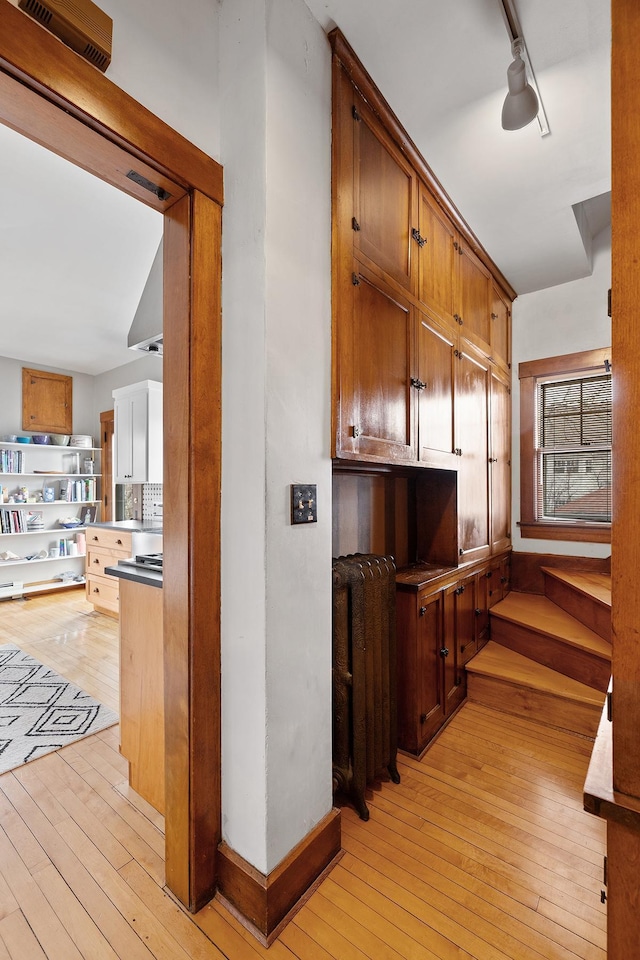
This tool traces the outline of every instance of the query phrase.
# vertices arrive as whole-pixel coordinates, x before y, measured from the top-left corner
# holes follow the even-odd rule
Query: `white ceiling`
[[[552,133],[542,139],[535,123],[519,131],[503,132],[499,122],[511,52],[500,0],[305,0],[324,30],[339,26],[452,199],[500,269],[520,294],[582,277],[590,273],[589,236],[606,225],[609,209],[606,194],[610,190],[609,5],[603,0],[517,0],[517,10]],[[162,233],[162,217],[157,213],[0,125],[0,355],[94,375],[136,359],[126,347],[126,337]],[[573,209],[586,202],[581,233]]]

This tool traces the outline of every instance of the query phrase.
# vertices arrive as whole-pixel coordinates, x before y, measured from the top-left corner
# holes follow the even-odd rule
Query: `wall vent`
[[[91,0],[19,0],[19,7],[35,19],[76,52],[103,72],[106,70],[111,60],[113,20]]]

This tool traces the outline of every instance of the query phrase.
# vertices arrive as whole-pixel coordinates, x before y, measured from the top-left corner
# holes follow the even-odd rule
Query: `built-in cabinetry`
[[[114,477],[116,483],[163,483],[163,386],[161,382],[146,380],[113,391],[115,424]]]
[[[120,559],[130,557],[132,553],[132,533],[127,530],[102,527],[90,527],[86,534],[87,551],[86,562],[86,598],[98,611],[117,618],[119,614],[119,606],[120,580],[105,573],[105,567],[116,565]]]
[[[333,454],[336,461],[379,463],[398,467],[415,466],[427,475],[423,505],[435,500],[440,509],[432,518],[419,518],[418,547],[435,547],[417,555],[420,560],[451,565],[477,561],[510,545],[510,306],[515,293],[476,240],[339,32],[334,30],[333,169],[333,372]]]
[[[466,680],[464,666],[487,641],[489,634],[489,607],[508,592],[509,553],[478,564],[469,565],[464,571],[430,565],[416,565],[398,572],[396,601],[398,666],[398,734],[400,748],[418,755],[462,702],[466,694]]]
[[[0,597],[18,597],[26,594],[48,591],[84,582],[85,550],[85,523],[72,528],[64,528],[60,522],[78,518],[83,522],[89,509],[90,519],[99,518],[100,501],[99,448],[73,447],[52,444],[18,443],[0,442]],[[91,472],[86,471],[84,463],[91,460]]]

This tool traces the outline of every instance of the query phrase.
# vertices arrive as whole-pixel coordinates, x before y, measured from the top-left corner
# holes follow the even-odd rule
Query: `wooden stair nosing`
[[[562,583],[575,592],[586,597],[596,604],[607,610],[611,611],[611,593],[610,586],[611,578],[609,574],[586,573],[555,568],[547,566],[542,566],[541,571],[544,575]],[[607,589],[601,582],[606,580],[609,585]]]
[[[611,662],[611,645],[594,631],[561,608],[550,599],[536,594],[516,593],[512,591],[506,598],[490,609],[490,619],[499,619],[533,631],[538,634],[584,651],[598,658]]]
[[[538,634],[533,629],[524,627],[509,621],[498,619],[492,622],[491,636],[493,641],[549,669],[604,693],[608,686],[611,670],[611,660],[593,656],[590,652],[544,635]]]
[[[610,644],[612,636],[610,590],[608,601],[593,592],[593,585],[581,585],[580,582],[589,579],[583,576],[570,575],[562,571],[555,571],[551,568],[541,568],[544,575],[544,588],[546,597],[566,612]]]
[[[605,697],[604,693],[586,684],[568,677],[519,653],[490,640],[480,652],[466,664],[466,670],[469,675],[475,674],[502,680],[506,682],[536,690],[571,701],[591,704],[601,711]]]

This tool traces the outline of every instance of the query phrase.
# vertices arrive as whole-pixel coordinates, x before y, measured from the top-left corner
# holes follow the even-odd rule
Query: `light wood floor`
[[[605,909],[600,903],[604,825],[581,810],[581,793],[591,742],[467,703],[421,762],[403,756],[399,765],[402,784],[384,784],[371,796],[371,820],[364,825],[350,808],[343,809],[343,858],[267,952],[215,901],[192,918],[163,891],[163,819],[127,789],[125,764],[119,755],[117,727],[85,739],[0,777],[0,960],[152,960],[186,960],[190,958],[304,960],[605,960]],[[0,603],[0,642],[15,642],[74,681],[117,708],[117,625],[69,594],[45,599]]]

